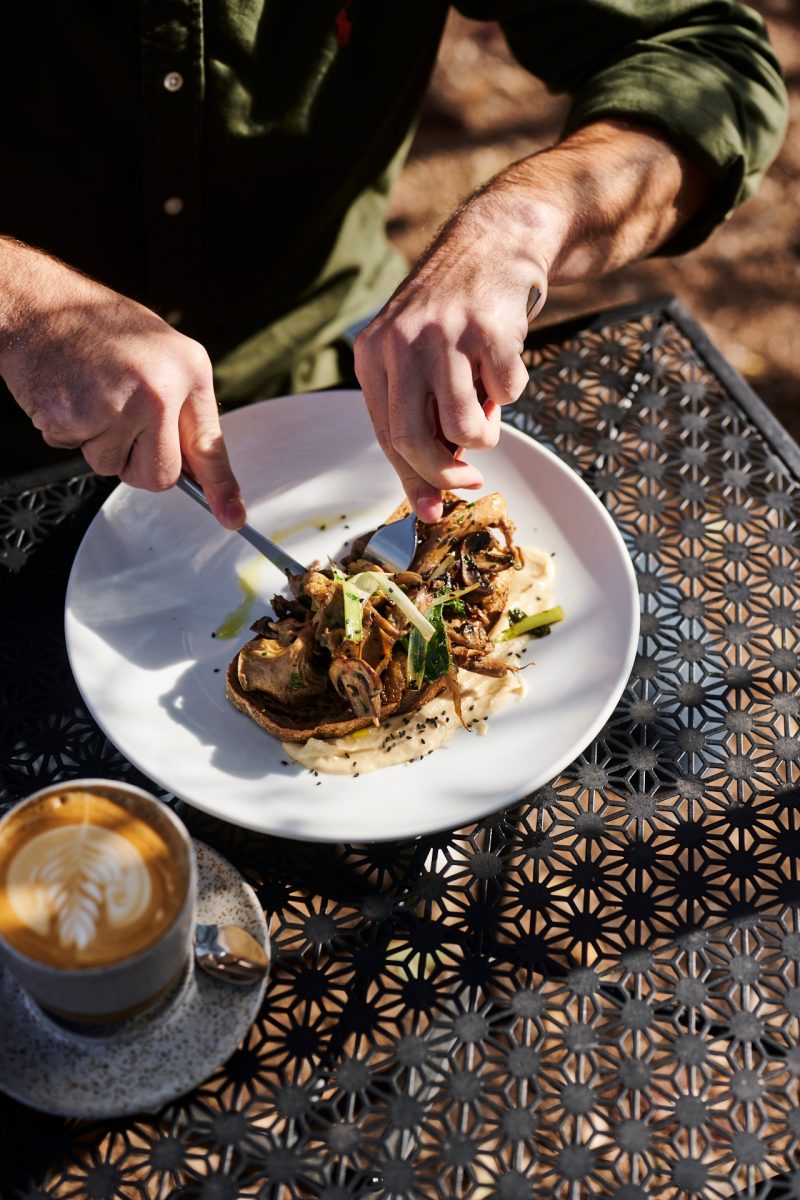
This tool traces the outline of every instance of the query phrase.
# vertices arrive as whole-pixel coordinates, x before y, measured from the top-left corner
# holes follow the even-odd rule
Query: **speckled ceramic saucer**
[[[251,1026],[261,1006],[267,979],[246,988],[220,982],[192,968],[155,1009],[114,1026],[92,1026],[83,1031],[57,1022],[39,1009],[7,970],[0,966],[0,1009],[3,1027],[0,1042],[0,1090],[22,1102],[49,1114],[86,1118],[106,1118],[154,1109],[197,1086],[234,1052]],[[253,891],[229,862],[204,844],[195,842],[198,870],[197,920],[201,923],[237,924],[249,930],[268,950],[268,935],[264,915]]]

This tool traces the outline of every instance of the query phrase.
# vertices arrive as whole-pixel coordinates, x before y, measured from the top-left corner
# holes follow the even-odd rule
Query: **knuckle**
[[[407,461],[416,457],[417,443],[413,436],[409,433],[402,431],[394,431],[388,440],[388,442],[401,457]]]
[[[475,444],[482,445],[484,432],[479,423],[472,418],[466,413],[456,412],[447,415],[443,423],[450,440],[462,446],[470,446]]]
[[[149,490],[159,492],[168,490],[176,484],[180,474],[180,464],[167,463],[157,460],[153,464],[149,485]]]
[[[212,372],[211,360],[208,353],[204,346],[200,343],[191,339],[186,339],[187,343],[187,359],[194,374],[203,379],[204,382],[211,379]]]
[[[499,440],[499,424],[490,424],[487,422],[481,434],[480,442],[475,442],[472,446],[464,448],[483,450],[490,449],[496,446]]]
[[[503,332],[489,315],[481,312],[471,314],[466,321],[461,339],[461,342],[479,352],[481,348],[486,349],[496,346]]]
[[[148,478],[144,485],[146,489],[157,493],[166,491],[175,485],[176,479],[161,474],[157,472]]]
[[[519,395],[519,390],[515,389],[511,381],[505,378],[499,378],[489,392],[489,398],[495,405],[502,406],[515,402]]]
[[[385,341],[388,355],[393,359],[400,359],[407,355],[409,351],[414,349],[419,339],[419,332],[400,318],[390,325],[385,335]]]
[[[521,371],[513,369],[500,377],[499,384],[491,398],[499,405],[515,403],[523,393],[529,382],[527,370],[523,367]]]
[[[371,327],[367,327],[356,336],[353,346],[354,362],[358,365],[366,366],[371,358],[375,347],[376,339],[375,335]]]
[[[83,446],[82,451],[85,459],[94,472],[101,476],[109,476],[118,475],[124,469],[127,458],[127,454],[118,447],[114,446],[105,447],[88,443]]]
[[[457,447],[463,450],[483,450],[489,448],[489,443],[483,433],[469,432],[465,432],[461,433],[457,433],[448,440],[455,443]]]
[[[172,389],[172,381],[165,379],[160,380],[152,380],[141,392],[144,406],[150,415],[150,420],[159,425],[166,419],[172,407],[170,396]]]
[[[376,439],[381,446],[388,446],[392,444],[392,440],[390,428],[385,421],[377,420],[373,414],[372,418],[373,428]]]
[[[147,364],[135,380],[135,384],[121,401],[118,407],[120,412],[124,411],[142,419],[142,423],[158,425],[167,418],[169,413],[174,411],[181,397],[183,386],[182,376],[172,359],[164,359]]]
[[[185,447],[196,457],[209,460],[214,458],[224,451],[224,440],[220,429],[207,426],[201,426],[190,433],[185,440]]]
[[[40,430],[42,438],[49,447],[61,449],[76,448],[81,444],[78,440],[70,438],[64,434],[60,434],[57,430],[48,428]]]
[[[519,360],[511,386],[511,392],[513,401],[518,400],[524,393],[529,386],[531,381],[528,369],[523,361]]]
[[[484,428],[484,444],[489,448],[496,446],[499,440],[501,424],[499,420],[492,422],[487,422]]]

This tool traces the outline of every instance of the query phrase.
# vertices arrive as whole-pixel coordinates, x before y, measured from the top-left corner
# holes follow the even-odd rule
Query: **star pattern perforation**
[[[507,810],[468,827],[398,845],[313,846],[262,837],[176,804],[195,835],[219,848],[251,882],[269,917],[274,959],[266,1005],[240,1049],[195,1092],[154,1113],[105,1124],[47,1120],[0,1097],[0,1122],[17,1156],[5,1183],[10,1200],[239,1200],[685,1200],[800,1200],[800,841],[797,524],[800,492],[796,476],[759,428],[743,395],[677,305],[660,304],[535,336],[526,352],[531,386],[504,418],[548,446],[579,471],[608,507],[631,553],[641,596],[641,641],[628,687],[598,737],[559,777]],[[61,600],[40,586],[55,571],[65,580],[78,535],[103,497],[103,486],[86,476],[0,500],[0,560],[6,565],[0,655],[6,685],[0,736],[4,804],[54,779],[97,773],[149,783],[104,740],[70,681],[61,628]]]

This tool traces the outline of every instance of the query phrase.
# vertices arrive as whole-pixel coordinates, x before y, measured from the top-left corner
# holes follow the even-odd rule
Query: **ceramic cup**
[[[119,1020],[154,1004],[184,972],[192,947],[197,872],[193,844],[185,827],[167,806],[138,787],[100,779],[80,779],[44,788],[13,807],[0,821],[0,959],[41,1007],[68,1020],[88,1022]]]

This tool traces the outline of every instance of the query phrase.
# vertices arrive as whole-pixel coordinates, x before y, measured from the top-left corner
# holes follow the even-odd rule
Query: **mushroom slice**
[[[449,635],[451,646],[454,651],[458,648],[462,647],[482,653],[486,653],[492,649],[492,645],[482,624],[468,619],[453,620],[449,626]]]
[[[494,677],[501,677],[507,674],[518,672],[519,668],[510,662],[491,655],[479,656],[470,651],[466,650],[458,660],[458,665],[473,673]]]
[[[259,690],[287,704],[296,705],[311,695],[317,695],[324,691],[327,682],[325,673],[318,670],[312,659],[313,636],[308,628],[287,645],[283,645],[279,640],[257,637],[246,644],[239,653],[237,675],[242,688],[246,691]]]
[[[333,659],[328,672],[329,677],[338,694],[347,701],[356,716],[371,716],[377,726],[381,711],[381,679],[375,670],[363,660],[340,656]]]
[[[515,555],[511,550],[498,544],[488,529],[479,529],[464,538],[461,544],[461,571],[465,586],[484,584],[487,576],[492,576],[515,565]]]
[[[278,642],[283,647],[289,646],[297,637],[303,633],[308,623],[307,616],[303,620],[292,617],[287,617],[281,620],[276,620],[269,617],[262,617],[255,621],[250,627],[253,632],[262,636],[266,639]]]

